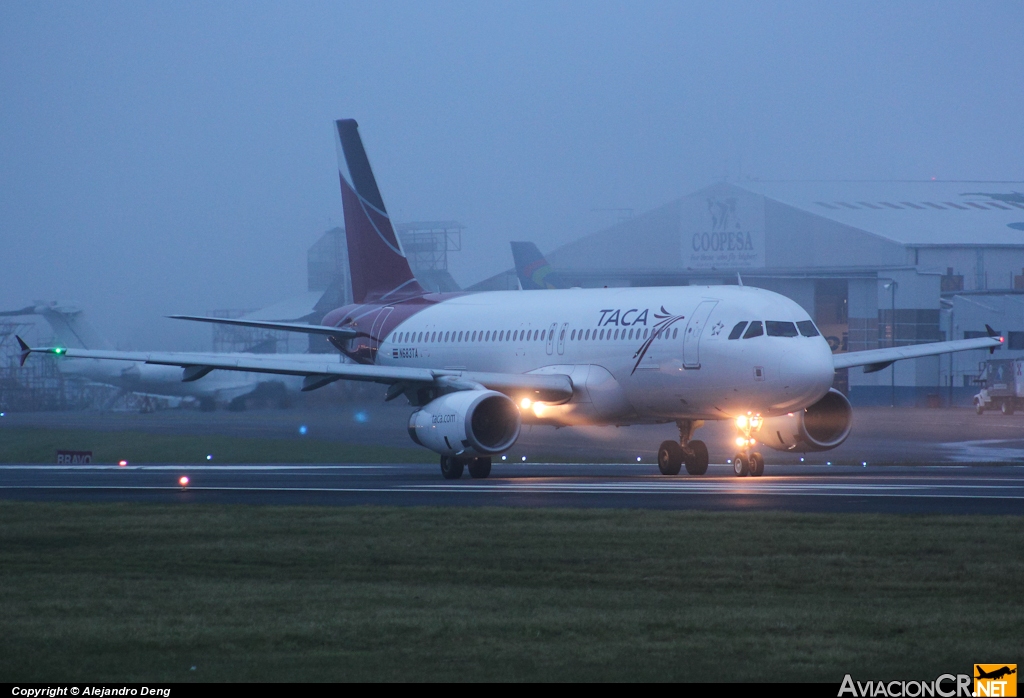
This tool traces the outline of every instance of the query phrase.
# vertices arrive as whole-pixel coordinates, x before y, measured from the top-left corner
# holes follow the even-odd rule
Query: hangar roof
[[[911,246],[948,245],[1024,245],[1024,181],[766,181],[746,180],[735,185],[801,210]]]

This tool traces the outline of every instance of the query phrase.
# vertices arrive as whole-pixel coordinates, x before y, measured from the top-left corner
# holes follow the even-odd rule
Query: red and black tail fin
[[[350,119],[336,121],[339,169],[353,298],[353,302],[385,301],[425,293],[413,274],[386,210],[359,134],[357,121]],[[343,174],[347,168],[351,182]]]

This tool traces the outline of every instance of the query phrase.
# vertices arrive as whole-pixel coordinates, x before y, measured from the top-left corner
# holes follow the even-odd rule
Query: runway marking
[[[597,488],[574,485],[559,486],[547,484],[530,485],[450,485],[402,485],[391,487],[293,487],[195,486],[149,485],[0,485],[0,490],[91,491],[139,491],[188,493],[193,492],[261,492],[284,493],[382,493],[425,494],[457,492],[469,494],[487,492],[531,493],[540,494],[658,494],[669,495],[692,494],[721,495],[765,495],[859,497],[978,499],[1024,500],[1024,491],[1020,494],[940,493],[896,491],[879,486],[872,491],[841,491],[847,488],[829,491],[823,486],[814,491],[806,488],[796,490],[763,488],[748,490],[721,487],[717,488],[694,487],[690,488],[639,488],[626,484],[616,487]]]
[[[54,465],[0,465],[0,470],[57,470],[70,472],[93,471],[110,471],[173,470],[191,469],[196,472],[223,471],[232,471],[307,470],[386,469],[398,469],[421,466],[426,464],[277,464],[255,465],[219,465],[200,463],[199,464],[161,465],[132,465],[120,466],[116,464]]]

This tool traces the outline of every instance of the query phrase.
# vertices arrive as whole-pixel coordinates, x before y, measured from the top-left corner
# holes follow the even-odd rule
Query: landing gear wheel
[[[452,456],[441,456],[440,461],[441,472],[443,477],[450,480],[458,479],[463,475],[464,469],[464,464],[462,460]]]
[[[976,401],[975,406],[977,415],[981,415],[985,412],[985,408],[981,401]]]
[[[739,477],[747,476],[749,472],[749,462],[746,455],[737,453],[733,458],[733,467],[735,475]]]
[[[689,475],[702,475],[707,472],[709,461],[709,455],[705,442],[698,440],[694,440],[689,443],[691,454],[689,454],[685,461],[686,469]]]
[[[1015,411],[1015,407],[1013,403],[1009,401],[1003,401],[1000,408],[1003,415],[1013,415]]]
[[[492,462],[490,457],[479,457],[471,460],[468,467],[471,478],[479,479],[488,477],[491,471]]]
[[[758,477],[762,476],[764,471],[764,460],[762,454],[756,452],[751,454],[749,468],[751,476]]]
[[[684,458],[684,452],[681,446],[677,443],[673,441],[664,441],[659,448],[658,455],[658,463],[660,472],[664,475],[677,475],[680,471]]]

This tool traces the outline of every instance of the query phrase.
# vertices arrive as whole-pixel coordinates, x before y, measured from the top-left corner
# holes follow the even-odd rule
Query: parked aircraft
[[[62,361],[57,365],[64,376],[115,387],[123,394],[133,393],[163,398],[193,398],[199,401],[200,409],[210,412],[220,403],[234,410],[244,410],[247,398],[261,395],[283,404],[287,402],[287,392],[299,392],[302,380],[292,377],[270,377],[253,373],[218,373],[201,382],[183,382],[180,370],[174,366],[153,365],[131,361],[105,361],[97,359],[82,358]],[[99,350],[108,351],[114,348],[85,318],[83,310],[77,306],[52,303],[38,303],[19,310],[0,313],[4,316],[39,315],[50,326],[59,345],[69,349]],[[224,358],[253,356],[248,353],[235,354],[223,354]],[[288,355],[302,361],[306,355]]]
[[[657,457],[662,474],[706,473],[709,450],[693,433],[707,420],[734,420],[739,431],[733,465],[736,476],[763,474],[764,462],[756,443],[781,451],[824,451],[842,444],[851,430],[852,407],[843,394],[831,388],[836,369],[858,366],[874,372],[902,359],[999,346],[1002,336],[833,354],[807,313],[791,299],[759,288],[728,286],[551,290],[545,293],[506,291],[469,294],[426,292],[414,278],[383,203],[354,120],[336,121],[340,177],[354,302],[327,313],[320,325],[177,316],[184,319],[321,334],[354,363],[310,363],[277,356],[224,357],[209,353],[120,352],[22,346],[22,360],[33,352],[181,367],[183,381],[197,380],[216,370],[243,371],[303,377],[305,391],[342,379],[387,384],[386,401],[405,396],[414,408],[407,427],[413,441],[438,453],[443,477],[459,478],[467,467],[472,477],[487,477],[493,456],[507,451],[517,440],[523,422],[559,426],[676,423],[680,439],[662,442]]]

